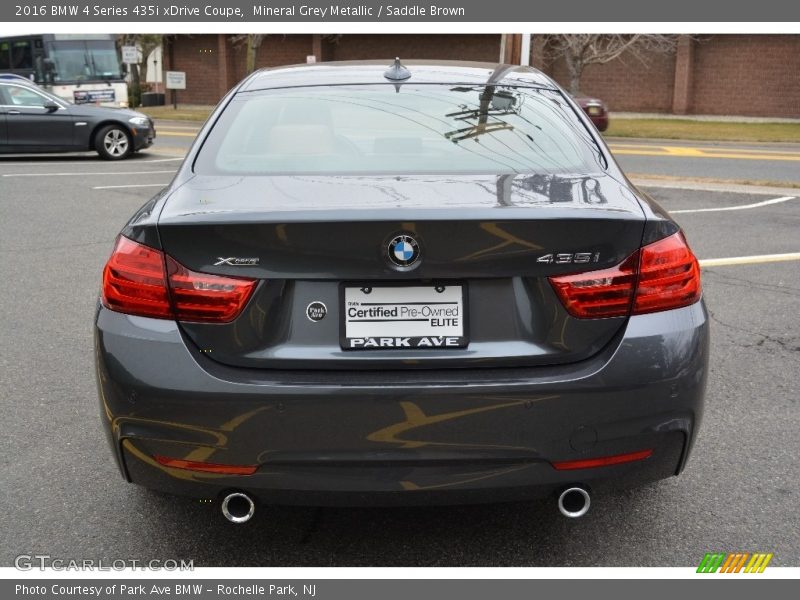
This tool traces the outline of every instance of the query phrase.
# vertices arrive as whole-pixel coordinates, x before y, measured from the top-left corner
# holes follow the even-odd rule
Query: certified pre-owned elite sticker
[[[306,312],[308,319],[312,321],[317,322],[321,320],[326,316],[327,312],[327,308],[325,304],[319,301],[315,301],[310,303],[307,307]]]
[[[391,348],[408,349],[463,348],[469,344],[465,329],[464,298],[464,287],[460,285],[399,285],[401,286],[345,287],[342,321],[344,329],[341,341],[344,349],[356,350],[387,349]]]

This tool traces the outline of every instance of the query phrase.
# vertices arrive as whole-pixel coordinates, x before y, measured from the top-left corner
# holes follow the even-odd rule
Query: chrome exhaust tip
[[[589,492],[584,487],[570,487],[562,492],[558,499],[558,508],[562,515],[569,518],[579,518],[585,515],[588,511],[590,507],[591,501]]]
[[[225,496],[222,501],[221,506],[222,514],[230,523],[241,524],[248,522],[253,516],[255,511],[255,505],[251,497],[245,493],[241,492],[234,492]]]

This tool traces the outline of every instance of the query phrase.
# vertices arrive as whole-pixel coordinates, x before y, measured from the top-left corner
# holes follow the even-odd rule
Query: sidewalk
[[[171,104],[160,106],[138,107],[134,109],[148,115],[155,120],[194,122],[202,123],[216,106],[210,105],[184,104],[179,103],[176,110]]]

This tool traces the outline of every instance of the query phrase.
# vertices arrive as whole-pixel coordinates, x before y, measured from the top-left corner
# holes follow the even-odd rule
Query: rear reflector
[[[159,455],[153,456],[157,462],[164,466],[194,471],[223,474],[238,475],[249,475],[254,473],[258,469],[257,465],[230,465],[209,463],[172,458]]]
[[[653,448],[629,453],[597,458],[567,461],[553,462],[552,465],[556,470],[572,470],[601,467],[633,462],[643,460],[649,458],[653,452]]]
[[[623,316],[630,314],[641,314],[683,307],[698,301],[701,296],[701,286],[699,266],[682,233],[680,232],[645,246],[631,255],[618,266],[603,270],[561,276],[549,277],[551,284],[569,313],[577,318],[593,318]]]
[[[190,321],[223,323],[232,321],[241,313],[257,284],[257,280],[208,274],[192,271],[162,252],[120,236],[104,270],[101,296],[103,304],[111,310],[133,315]]]

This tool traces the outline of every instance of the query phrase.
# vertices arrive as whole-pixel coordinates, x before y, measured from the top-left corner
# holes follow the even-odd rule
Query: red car
[[[586,97],[575,97],[574,99],[588,115],[599,131],[604,132],[608,128],[609,120],[608,110],[603,101],[596,98]]]

